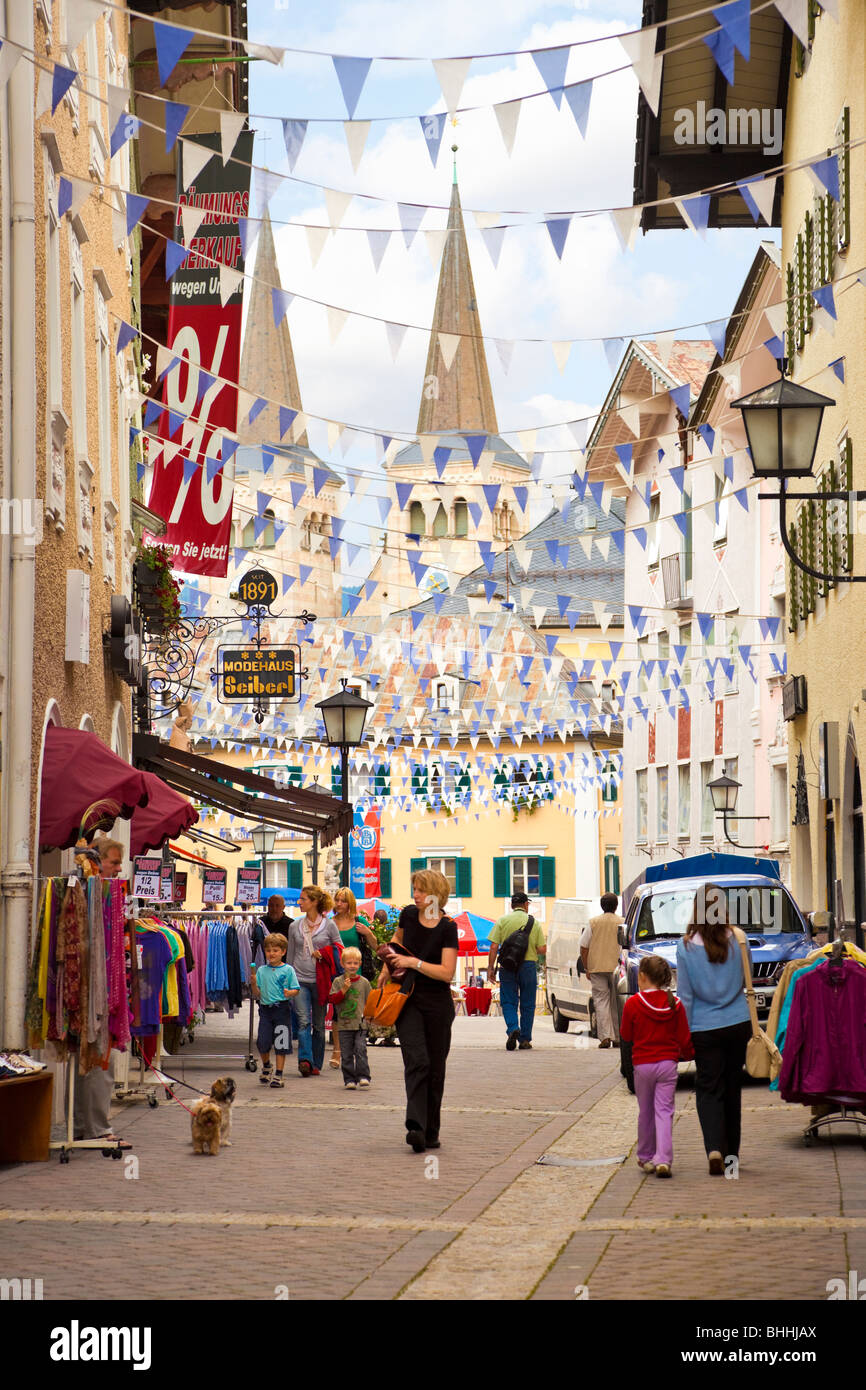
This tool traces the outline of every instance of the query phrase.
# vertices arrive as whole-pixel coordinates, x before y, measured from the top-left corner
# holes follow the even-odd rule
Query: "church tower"
[[[418,442],[406,446],[384,468],[390,482],[413,485],[402,511],[391,510],[383,552],[371,575],[381,586],[360,612],[407,607],[448,586],[448,576],[462,576],[479,567],[478,541],[488,541],[499,551],[526,533],[526,514],[513,489],[528,482],[530,465],[500,437],[463,218],[455,163],[447,233],[443,250],[418,418]],[[417,586],[407,561],[407,549],[420,549],[428,571]],[[492,508],[482,485],[500,486]]]
[[[273,571],[278,579],[283,572],[295,574],[300,566],[308,567],[312,573],[292,591],[294,600],[323,618],[340,616],[340,603],[328,541],[332,533],[331,519],[340,513],[343,480],[311,451],[305,427],[279,441],[278,411],[280,404],[302,412],[301,396],[287,316],[275,327],[270,289],[282,288],[272,226],[267,210],[261,224],[244,331],[240,375],[240,386],[273,402],[251,422],[239,422],[240,446],[235,456],[236,478],[234,517],[235,545],[250,547],[250,567],[257,563]],[[304,479],[307,486],[298,506],[292,506],[290,485]],[[266,493],[271,498],[262,518],[258,516],[258,493]]]

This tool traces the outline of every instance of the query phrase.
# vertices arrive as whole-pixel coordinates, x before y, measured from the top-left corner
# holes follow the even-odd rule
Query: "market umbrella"
[[[383,899],[377,898],[370,899],[358,902],[358,909],[363,911],[371,915],[378,910],[384,910],[390,913],[391,909],[391,905]]]
[[[135,808],[146,806],[150,794],[144,773],[133,767],[111,751],[95,734],[82,730],[50,725],[46,728],[41,780],[39,842],[41,849],[67,849],[78,841],[83,814],[96,802],[110,800],[117,803],[119,817],[129,820]]]
[[[190,801],[175,791],[154,774],[143,772],[150,798],[147,805],[136,807],[132,815],[131,828],[131,852],[133,857],[154,850],[160,849],[165,842],[180,835],[200,819]]]
[[[454,918],[458,929],[459,954],[468,956],[488,954],[491,944],[489,934],[494,924],[493,920],[465,911]]]

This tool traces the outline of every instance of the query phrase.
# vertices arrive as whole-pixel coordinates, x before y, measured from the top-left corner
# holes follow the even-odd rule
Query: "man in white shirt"
[[[583,965],[591,984],[600,1048],[619,1047],[619,1024],[616,991],[616,972],[620,958],[620,929],[624,920],[617,914],[618,898],[614,893],[605,893],[599,901],[603,912],[590,920],[581,937],[580,950]]]

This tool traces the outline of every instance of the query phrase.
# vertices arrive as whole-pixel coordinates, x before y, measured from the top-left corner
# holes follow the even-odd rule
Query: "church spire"
[[[247,312],[240,372],[240,383],[245,389],[266,397],[270,400],[300,410],[301,399],[288,322],[284,316],[278,327],[274,326],[271,287],[282,288],[277,260],[270,216],[266,210],[259,233],[254,273]],[[273,443],[276,436],[276,408],[260,412],[251,425],[243,424],[243,442],[248,445]],[[305,432],[296,442],[303,447],[309,447]]]
[[[497,435],[498,429],[460,201],[455,160],[448,228],[442,258],[417,429],[419,434],[474,431]],[[449,371],[439,338],[440,333],[461,335]],[[446,352],[450,353],[446,338]]]

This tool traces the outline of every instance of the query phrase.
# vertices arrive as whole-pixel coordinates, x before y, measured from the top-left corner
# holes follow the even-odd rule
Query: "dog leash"
[[[166,1078],[176,1084],[182,1085],[188,1089],[192,1090],[201,1097],[205,1097],[208,1093],[200,1092],[189,1084],[171,1076],[166,1072],[158,1070],[152,1066],[142,1054],[140,1054],[147,1068],[155,1074],[162,1081]],[[183,1103],[163,1082],[163,1086],[168,1096],[174,1100],[192,1116],[195,1112]]]

